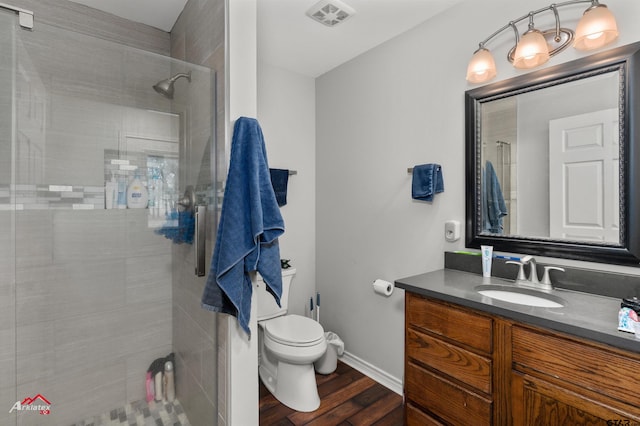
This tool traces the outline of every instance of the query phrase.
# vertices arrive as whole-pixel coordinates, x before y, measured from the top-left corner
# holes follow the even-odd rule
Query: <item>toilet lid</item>
[[[321,325],[317,322],[309,318],[297,315],[285,315],[264,322],[264,329],[267,336],[276,342],[292,346],[309,346],[314,345],[321,341],[324,337],[324,331]]]

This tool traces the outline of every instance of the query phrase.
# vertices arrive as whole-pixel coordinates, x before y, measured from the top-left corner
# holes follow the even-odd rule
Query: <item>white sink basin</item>
[[[476,291],[482,295],[495,299],[516,304],[536,307],[555,308],[560,308],[565,306],[566,302],[561,298],[557,296],[540,291],[518,287],[495,285],[482,285],[475,288]]]

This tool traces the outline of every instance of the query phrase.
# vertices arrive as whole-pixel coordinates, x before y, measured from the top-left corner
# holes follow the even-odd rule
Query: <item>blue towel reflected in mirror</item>
[[[503,234],[504,230],[503,223],[503,217],[508,214],[506,205],[498,177],[491,161],[486,161],[485,167],[482,171],[482,180],[481,184],[482,190],[482,216],[483,230],[493,234]]]

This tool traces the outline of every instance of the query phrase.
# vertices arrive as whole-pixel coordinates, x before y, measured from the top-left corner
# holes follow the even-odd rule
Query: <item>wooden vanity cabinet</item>
[[[640,425],[640,356],[636,353],[631,353],[558,333],[514,324],[512,328],[512,403],[514,426],[521,425]]]
[[[640,426],[640,355],[549,330],[526,325],[493,315],[407,292],[405,303],[405,425],[527,425],[619,425]]]
[[[406,320],[405,335],[405,383],[406,425],[436,424],[491,425],[493,421],[493,370],[493,340],[494,320],[489,316],[457,308],[451,305],[407,292],[405,303]]]

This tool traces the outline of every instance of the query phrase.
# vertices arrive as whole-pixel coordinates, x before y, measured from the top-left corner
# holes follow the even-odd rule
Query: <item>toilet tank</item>
[[[288,269],[282,269],[282,284],[281,307],[278,306],[272,294],[266,290],[266,285],[261,276],[256,272],[255,281],[257,294],[258,312],[258,321],[264,320],[287,314],[289,290],[291,282],[296,272],[295,268],[290,268]]]

